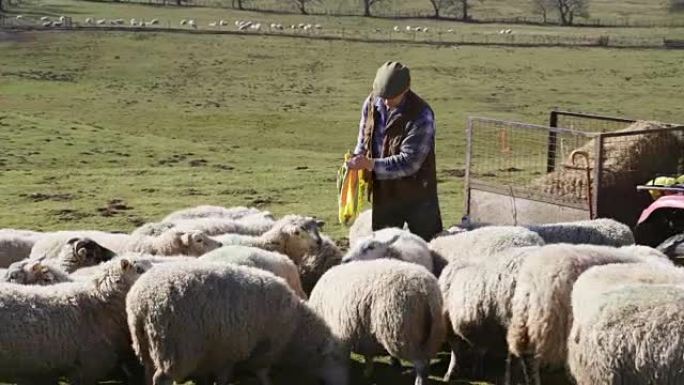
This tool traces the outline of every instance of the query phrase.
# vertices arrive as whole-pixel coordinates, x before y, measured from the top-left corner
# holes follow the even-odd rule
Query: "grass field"
[[[684,84],[684,51],[582,48],[522,48],[431,46],[337,42],[280,37],[112,32],[0,32],[0,213],[0,226],[44,230],[90,228],[127,231],[176,209],[199,204],[250,205],[265,208],[279,215],[292,212],[318,215],[327,221],[326,232],[340,239],[348,230],[336,223],[335,175],[343,154],[355,144],[360,104],[369,90],[376,67],[387,59],[400,59],[412,68],[414,89],[436,110],[439,190],[445,224],[456,223],[462,214],[462,173],[464,153],[464,126],[468,115],[480,115],[545,124],[548,111],[555,106],[612,115],[684,122],[681,99]],[[15,11],[30,15],[72,15],[80,19],[90,16],[175,20],[192,17],[203,22],[220,18],[319,22],[363,31],[378,22],[389,28],[395,21],[345,17],[273,15],[204,8],[179,9],[63,0],[27,1]],[[383,365],[376,384],[412,384],[410,372],[399,375]],[[553,34],[590,33],[592,29],[522,27]],[[617,35],[671,33],[667,29],[610,29]],[[495,26],[457,25],[461,28],[500,28]],[[445,366],[441,361],[434,373],[443,373]],[[481,4],[494,7],[498,0]]]

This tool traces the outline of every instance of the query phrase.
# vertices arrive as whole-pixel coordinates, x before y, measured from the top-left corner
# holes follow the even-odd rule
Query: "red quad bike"
[[[636,243],[653,247],[664,253],[671,259],[680,264],[684,264],[684,186],[680,185],[676,186],[665,187],[646,185],[639,185],[636,190],[658,191],[665,194],[658,198],[642,212],[634,231]]]

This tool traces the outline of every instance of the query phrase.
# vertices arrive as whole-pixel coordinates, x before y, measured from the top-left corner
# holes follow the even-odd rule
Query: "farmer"
[[[435,150],[435,129],[434,114],[430,106],[410,89],[410,69],[398,62],[389,61],[382,65],[377,71],[372,91],[363,104],[357,145],[353,157],[348,163],[349,169],[366,169],[371,171],[372,207],[372,229],[376,230],[388,227],[403,227],[406,222],[410,231],[428,241],[443,230],[437,194]]]

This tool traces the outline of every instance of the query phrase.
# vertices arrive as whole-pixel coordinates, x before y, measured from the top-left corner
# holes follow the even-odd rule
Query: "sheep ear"
[[[41,271],[44,267],[42,264],[38,263],[34,263],[31,267],[30,271],[31,270],[33,272],[37,272]]]
[[[78,241],[80,239],[77,237],[76,237],[69,239],[66,243],[66,244],[71,245]]]
[[[122,269],[123,270],[127,270],[131,268],[132,266],[129,260],[127,259],[121,259],[120,261],[120,265]]]
[[[323,228],[325,224],[325,221],[320,219],[318,219],[316,220],[316,224],[319,228]]]
[[[389,246],[398,240],[400,236],[399,234],[398,234],[394,236],[389,240],[385,242],[384,241],[384,245]]]

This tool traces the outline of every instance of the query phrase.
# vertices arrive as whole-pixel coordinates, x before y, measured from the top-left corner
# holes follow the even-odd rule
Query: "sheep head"
[[[89,238],[83,237],[76,237],[68,240],[60,253],[59,257],[74,263],[78,267],[82,267],[93,266],[103,262],[107,262],[116,256],[114,252],[106,248]]]
[[[375,233],[370,237],[366,238],[357,243],[342,259],[342,263],[346,263],[354,261],[372,260],[384,258],[397,259],[396,251],[391,246],[400,238],[400,234],[396,234],[387,240],[376,239]]]
[[[174,246],[181,252],[177,254],[193,256],[199,256],[213,250],[222,247],[221,243],[208,236],[205,232],[197,230],[191,230],[189,231],[176,231],[172,232],[174,239]]]
[[[7,282],[25,285],[50,285],[56,283],[56,277],[50,268],[39,261],[41,260],[24,260],[11,264],[3,280]]]
[[[263,235],[270,242],[276,242],[280,247],[280,251],[287,255],[298,265],[306,254],[311,253],[319,249],[322,243],[322,239],[319,230],[323,222],[314,218],[295,215],[287,215],[278,221],[271,230]]]

